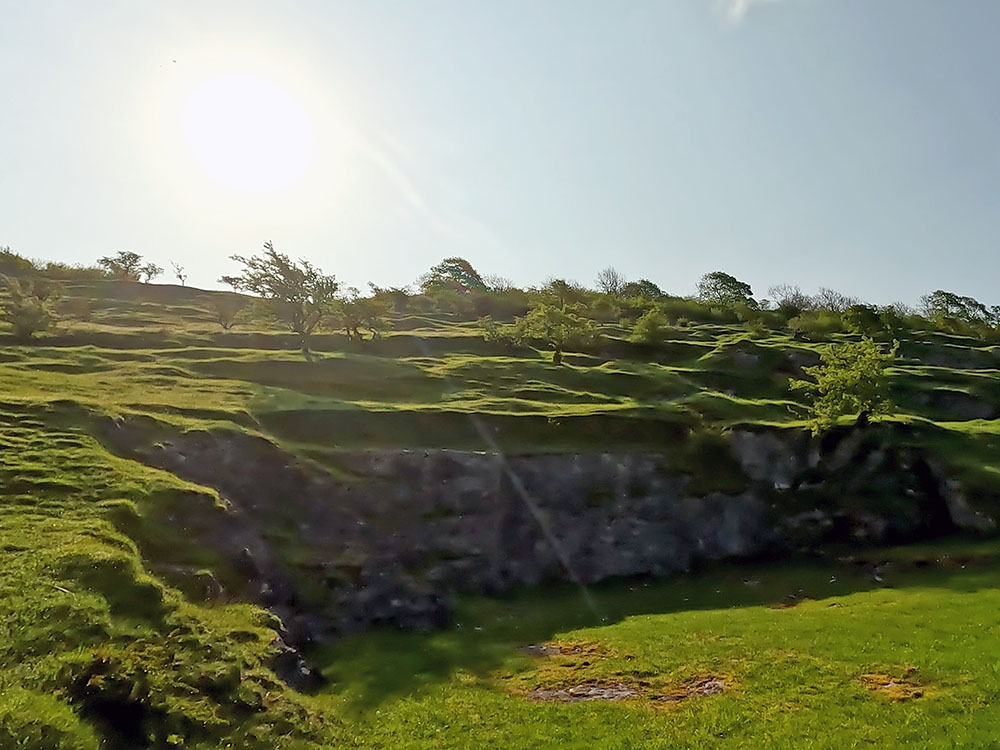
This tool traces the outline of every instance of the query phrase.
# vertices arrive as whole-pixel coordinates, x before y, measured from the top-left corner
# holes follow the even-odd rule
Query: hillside
[[[485,342],[477,316],[433,310],[393,313],[389,331],[360,341],[330,329],[313,335],[311,363],[301,356],[294,335],[252,317],[224,331],[211,309],[218,292],[99,279],[65,281],[60,326],[26,343],[0,331],[0,493],[0,746],[61,748],[202,747],[534,747],[558,737],[562,747],[694,746],[756,732],[771,746],[845,747],[812,723],[817,717],[861,741],[879,726],[880,737],[988,737],[997,722],[985,707],[1000,687],[991,660],[997,634],[987,621],[996,606],[997,545],[987,537],[1000,513],[1000,346],[975,336],[918,327],[892,332],[900,347],[888,374],[894,412],[864,430],[845,419],[827,438],[810,438],[807,396],[788,387],[829,341],[857,340],[857,333],[801,334],[781,325],[749,327],[735,319],[673,321],[660,342],[633,343],[631,322],[598,320],[600,342],[568,351],[558,367],[541,347]],[[469,567],[473,547],[496,543],[462,521],[492,518],[479,501],[494,478],[473,456],[484,454],[510,468],[537,503],[512,532],[537,545],[526,529],[540,517],[565,548],[497,578]],[[614,484],[622,477],[669,488],[671,520],[692,530],[672,548],[676,566],[653,553],[624,565],[614,543],[600,562],[589,532],[573,541],[593,513],[642,518],[653,490],[632,488],[627,504]],[[784,535],[763,544],[718,527],[708,550],[699,534],[734,507],[730,499],[754,496]],[[419,524],[433,564],[400,552],[411,522]],[[624,690],[621,701],[572,701],[570,690],[581,687]],[[805,528],[815,508],[832,527],[848,522],[844,534]],[[556,578],[596,584],[586,601]],[[584,484],[577,486],[544,467],[571,467]],[[703,567],[694,578],[637,577]],[[726,566],[715,559],[754,556],[752,567]],[[572,519],[558,513],[595,487]],[[357,598],[376,590],[399,605]],[[387,624],[431,633],[400,633],[378,628]],[[372,569],[401,577],[371,582]],[[319,614],[335,591],[344,601]],[[619,467],[600,474],[602,455]],[[888,560],[892,574],[871,574]]]

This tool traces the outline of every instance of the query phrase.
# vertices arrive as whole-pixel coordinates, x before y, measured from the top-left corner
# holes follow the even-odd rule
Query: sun
[[[190,92],[182,107],[181,126],[185,142],[195,160],[210,178],[224,185],[248,192],[269,192],[286,188],[300,180],[308,170],[313,159],[314,133],[312,122],[304,107],[287,90],[272,82],[252,75],[228,74],[207,79]]]

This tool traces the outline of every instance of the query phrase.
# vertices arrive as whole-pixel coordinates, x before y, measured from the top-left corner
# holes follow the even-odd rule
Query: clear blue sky
[[[267,238],[292,255],[307,257],[348,283],[407,284],[443,256],[463,255],[481,270],[532,285],[553,274],[590,283],[601,267],[612,264],[631,278],[646,276],[673,293],[690,293],[701,273],[721,268],[751,283],[759,297],[775,282],[793,283],[810,292],[822,285],[878,302],[907,301],[940,287],[996,303],[1000,252],[1000,3],[995,0],[601,0],[374,0],[359,1],[34,0],[4,5],[0,37],[0,242],[30,256],[85,263],[116,249],[133,249],[166,267],[172,258],[189,267],[190,283],[205,286],[232,269],[228,254],[254,252]],[[247,192],[224,165],[207,172],[183,139],[183,111],[206,80],[246,74],[281,93],[262,100],[260,110],[282,109],[287,99],[309,120],[312,141],[283,146],[306,160],[305,175],[273,192]]]

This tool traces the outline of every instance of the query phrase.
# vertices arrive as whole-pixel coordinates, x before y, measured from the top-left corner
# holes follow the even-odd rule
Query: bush
[[[101,268],[94,266],[72,265],[59,262],[47,262],[40,270],[41,275],[53,279],[64,281],[97,281],[109,278],[109,274]]]
[[[37,270],[33,262],[16,253],[12,252],[9,246],[2,246],[0,249],[0,274],[7,275],[27,275],[34,274]]]
[[[64,317],[69,317],[82,322],[91,322],[95,306],[92,299],[81,297],[71,297],[62,301],[60,308],[60,312]]]
[[[666,337],[669,322],[665,314],[656,308],[649,310],[638,319],[629,340],[637,343],[652,344],[661,343]]]
[[[212,313],[215,320],[226,331],[230,330],[239,320],[248,303],[247,298],[237,294],[219,293],[211,297],[208,304],[209,309]]]
[[[54,326],[56,319],[52,312],[52,306],[57,296],[57,285],[50,281],[38,278],[21,279],[5,275],[1,281],[9,296],[2,306],[2,318],[11,325],[13,334],[16,339],[26,341],[35,334],[47,331]]]
[[[830,334],[845,331],[844,322],[840,314],[827,310],[820,310],[813,312],[805,312],[800,315],[789,320],[787,325],[795,333],[817,336],[826,336]]]
[[[503,319],[509,319],[526,314],[530,307],[530,301],[527,293],[519,289],[513,288],[500,292],[471,292],[472,306],[476,314],[480,316],[488,316]]]

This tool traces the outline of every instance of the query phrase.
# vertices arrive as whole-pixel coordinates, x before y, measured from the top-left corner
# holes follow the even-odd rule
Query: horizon
[[[794,284],[810,294],[825,286],[869,302],[918,304],[920,296],[942,288],[993,304],[1000,164],[993,136],[999,107],[988,95],[1000,82],[989,32],[1000,19],[1000,7],[980,1],[956,6],[930,0],[889,0],[876,6],[855,0],[687,0],[666,6],[646,1],[623,9],[595,2],[474,7],[447,0],[410,7],[391,2],[365,4],[303,2],[279,11],[261,2],[180,3],[142,10],[118,0],[93,11],[68,2],[12,8],[0,36],[0,90],[11,113],[0,128],[1,244],[24,256],[86,265],[118,250],[130,249],[167,268],[172,260],[187,266],[192,287],[217,288],[233,253],[255,253],[267,238],[291,257],[306,257],[348,286],[407,285],[444,257],[464,256],[482,273],[506,276],[523,288],[557,276],[591,285],[599,270],[612,265],[630,279],[649,278],[672,295],[690,295],[700,275],[719,269],[749,282],[760,299],[771,285]]]

